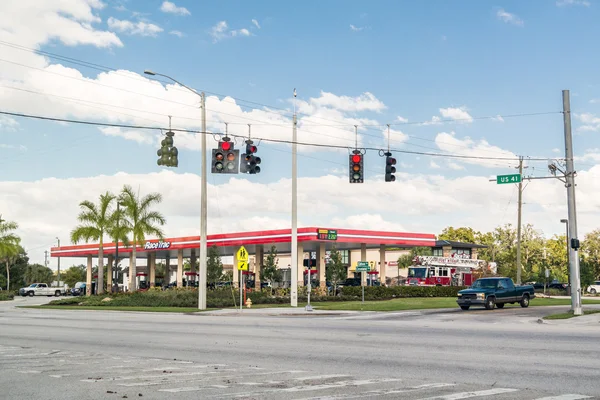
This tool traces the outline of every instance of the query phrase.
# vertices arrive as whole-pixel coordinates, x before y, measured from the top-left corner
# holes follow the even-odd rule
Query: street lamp
[[[162,76],[176,83],[194,93],[200,96],[201,100],[202,117],[201,160],[201,205],[200,228],[199,277],[199,297],[198,308],[203,311],[207,306],[206,302],[207,298],[206,288],[207,270],[207,189],[206,144],[206,117],[205,96],[204,92],[200,93],[183,84],[172,77],[149,70],[145,70],[144,74],[152,76]]]
[[[567,262],[568,282],[569,285],[567,289],[568,291],[568,295],[572,294],[571,293],[571,288],[570,284],[571,282],[570,277],[570,273],[569,252],[569,242],[570,244],[569,235],[569,223],[568,219],[561,219],[560,222],[566,224],[566,246]]]
[[[58,262],[57,279],[57,284],[59,288],[60,286],[60,255],[58,258]],[[58,247],[60,250],[60,240],[57,236],[56,239],[58,242]]]

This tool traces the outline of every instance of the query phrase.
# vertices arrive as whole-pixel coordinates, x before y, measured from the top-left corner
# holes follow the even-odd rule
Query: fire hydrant
[[[247,308],[251,308],[252,304],[252,302],[250,298],[247,298],[246,302],[245,303],[247,307]]]

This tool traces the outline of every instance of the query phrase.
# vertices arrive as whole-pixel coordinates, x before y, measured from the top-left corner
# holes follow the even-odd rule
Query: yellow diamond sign
[[[238,270],[248,270],[248,259],[249,261],[248,253],[244,246],[241,246],[236,255],[237,256],[238,266],[237,264]]]

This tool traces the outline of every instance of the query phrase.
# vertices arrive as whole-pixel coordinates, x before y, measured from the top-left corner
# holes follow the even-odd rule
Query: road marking
[[[365,392],[355,395],[322,396],[299,399],[297,400],[326,400],[349,399],[380,396],[385,396],[393,394],[408,393],[417,391],[444,387],[455,386],[455,384],[445,383],[431,383],[412,387],[404,389],[397,389],[377,390]]]
[[[229,386],[221,385],[208,385],[210,386],[205,386],[201,388],[197,387],[185,387],[181,388],[165,389],[160,390],[160,391],[173,393],[182,392],[195,391],[205,389],[227,389],[228,387]]]
[[[439,396],[431,397],[421,400],[457,400],[475,397],[489,396],[493,395],[513,392],[518,391],[518,389],[500,388],[496,388],[498,389],[493,389],[477,391],[469,392],[464,392]]]
[[[30,370],[28,371],[17,371],[18,373],[29,374],[40,374],[41,372],[42,371]]]
[[[319,380],[335,378],[348,377],[350,377],[350,375],[336,374],[330,374],[332,375],[328,375],[312,376],[295,378],[293,379],[299,381],[312,380]]]
[[[48,375],[51,377],[56,378],[60,378],[64,377],[71,376],[71,374],[65,374],[61,375]]]
[[[559,396],[547,397],[536,399],[534,400],[575,400],[591,398],[591,396],[582,395],[576,394],[565,394]]]

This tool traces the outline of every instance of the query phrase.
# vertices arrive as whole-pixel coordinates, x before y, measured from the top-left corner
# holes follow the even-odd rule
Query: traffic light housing
[[[261,162],[261,158],[254,155],[258,150],[256,145],[254,145],[252,140],[248,139],[246,142],[246,152],[242,154],[240,162],[240,173],[255,174],[260,173],[261,170],[259,166]]]
[[[349,183],[363,183],[364,175],[363,160],[363,156],[359,150],[354,150],[353,153],[349,155]]]
[[[396,159],[391,156],[393,155],[389,152],[384,153],[386,157],[385,178],[385,182],[394,182],[395,180],[395,176],[396,170],[395,166],[396,162]]]
[[[174,132],[168,131],[165,137],[161,142],[161,148],[157,152],[158,159],[156,163],[160,166],[171,167],[178,167],[178,149],[172,145],[174,145]]]
[[[238,174],[239,150],[234,149],[234,144],[227,136],[218,142],[218,148],[212,150],[211,173]]]

